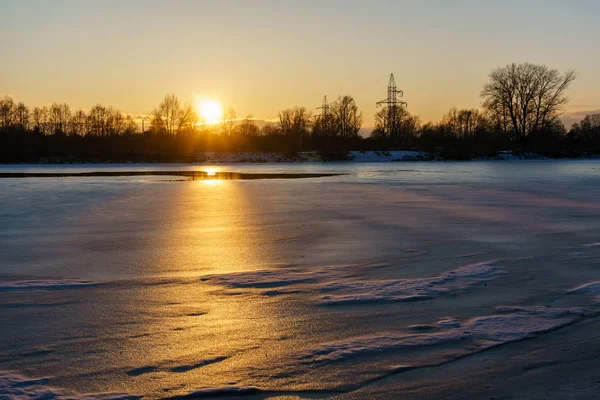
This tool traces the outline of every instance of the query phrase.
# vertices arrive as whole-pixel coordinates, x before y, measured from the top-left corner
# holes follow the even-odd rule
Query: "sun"
[[[199,113],[203,120],[207,123],[215,123],[221,121],[223,114],[223,110],[221,106],[217,101],[213,100],[203,100],[197,106]]]

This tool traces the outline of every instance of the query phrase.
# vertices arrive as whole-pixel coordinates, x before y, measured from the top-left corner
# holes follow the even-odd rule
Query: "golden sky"
[[[0,22],[3,38],[1,42],[0,91],[32,106],[61,102],[69,103],[72,107],[88,109],[98,103],[114,106],[130,114],[148,114],[168,92],[183,99],[214,98],[224,105],[235,107],[238,116],[252,115],[259,119],[273,119],[281,109],[298,105],[313,109],[320,105],[325,94],[333,101],[338,95],[352,94],[364,113],[366,127],[372,126],[376,102],[385,98],[388,73],[393,72],[411,111],[425,121],[436,121],[451,107],[478,107],[480,90],[490,70],[514,62],[543,63],[560,70],[575,69],[579,75],[569,91],[571,112],[600,110],[600,55],[598,51],[600,3],[596,1],[396,1],[249,1],[66,1],[0,0]]]

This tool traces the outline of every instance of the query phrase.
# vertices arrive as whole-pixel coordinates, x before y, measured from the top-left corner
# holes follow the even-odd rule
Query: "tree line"
[[[333,156],[351,150],[379,150],[406,149],[436,152],[447,158],[455,159],[494,155],[498,150],[532,151],[553,156],[571,156],[583,153],[600,153],[600,114],[590,115],[567,130],[560,118],[569,100],[565,92],[576,77],[575,71],[560,72],[543,65],[526,63],[509,65],[491,71],[481,91],[482,105],[480,109],[450,109],[438,123],[423,123],[402,106],[380,109],[375,116],[375,126],[368,138],[360,135],[364,118],[352,96],[344,95],[315,114],[305,107],[296,107],[279,111],[277,121],[260,125],[250,116],[239,120],[232,108],[227,109],[221,123],[204,124],[191,102],[183,103],[174,95],[169,95],[151,112],[143,130],[132,116],[111,107],[97,105],[88,111],[70,109],[69,105],[56,103],[49,106],[30,108],[7,97],[0,99],[0,162],[36,162],[49,157],[64,161],[193,161],[197,153],[205,151],[242,151],[295,153],[303,151],[317,151]]]

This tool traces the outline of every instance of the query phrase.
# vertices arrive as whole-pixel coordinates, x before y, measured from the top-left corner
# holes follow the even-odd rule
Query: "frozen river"
[[[196,181],[161,176],[0,179],[0,395],[111,398],[128,395],[158,398],[191,394],[210,397],[359,399],[520,398],[597,398],[600,388],[600,243],[600,161],[498,161],[490,162],[339,163],[321,164],[245,164],[214,167],[175,165],[0,166],[0,172],[54,172],[200,170],[258,173],[339,173],[344,175],[304,179]]]

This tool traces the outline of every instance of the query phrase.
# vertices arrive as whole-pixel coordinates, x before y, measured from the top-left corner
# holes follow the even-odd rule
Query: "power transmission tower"
[[[399,99],[403,98],[403,91],[398,89],[396,85],[393,73],[392,73],[389,78],[387,99],[381,101],[376,103],[377,107],[387,106],[387,113],[384,124],[384,131],[387,136],[390,137],[396,136],[398,125],[397,123],[398,109],[402,107],[406,107],[407,103]]]
[[[321,114],[320,114],[315,117],[320,118],[322,128],[323,128],[325,132],[329,135],[330,131],[329,132],[331,126],[330,121],[331,123],[330,105],[329,105],[327,100],[327,96],[324,96],[324,98],[323,103],[321,107],[317,107],[318,110],[321,110]]]
[[[324,98],[322,106],[316,108],[321,110],[321,114],[317,116],[320,117],[324,119],[326,119],[329,117],[329,113],[330,107],[327,101],[327,96],[324,96]]]

